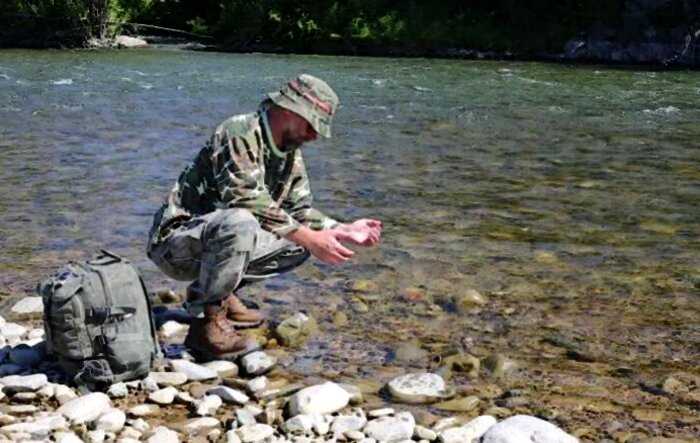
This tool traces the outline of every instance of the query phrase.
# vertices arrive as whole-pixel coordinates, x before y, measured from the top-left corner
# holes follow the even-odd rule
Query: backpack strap
[[[136,308],[123,306],[121,307],[115,307],[93,308],[86,310],[85,315],[86,321],[99,325],[118,321],[122,321],[130,317],[136,313]]]

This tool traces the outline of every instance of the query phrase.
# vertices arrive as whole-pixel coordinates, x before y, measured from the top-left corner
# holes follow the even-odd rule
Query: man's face
[[[300,146],[304,143],[312,141],[316,139],[318,135],[309,122],[297,114],[289,110],[285,110],[286,117],[288,120],[287,130],[284,135],[285,143],[286,146]]]

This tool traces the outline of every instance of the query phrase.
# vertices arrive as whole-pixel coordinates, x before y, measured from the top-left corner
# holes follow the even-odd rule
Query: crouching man
[[[191,324],[185,344],[199,360],[232,358],[253,348],[256,344],[236,330],[258,325],[264,320],[260,312],[246,307],[234,293],[242,285],[273,276],[299,266],[311,255],[328,264],[340,264],[353,257],[353,251],[342,244],[373,246],[380,241],[382,226],[380,220],[362,219],[346,224],[340,223],[312,207],[312,196],[300,147],[318,136],[329,138],[331,122],[338,106],[338,96],[323,80],[304,74],[286,83],[279,92],[269,93],[257,112],[230,117],[218,126],[208,142],[181,174],[162,207],[155,215],[148,246],[148,257],[169,277],[193,282],[188,288],[188,309],[198,317]]]

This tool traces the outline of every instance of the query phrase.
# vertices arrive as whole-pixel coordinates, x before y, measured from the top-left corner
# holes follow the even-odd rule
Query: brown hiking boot
[[[232,294],[224,300],[222,304],[225,308],[227,312],[227,318],[237,327],[241,328],[252,327],[256,327],[263,323],[265,317],[257,310],[247,308],[235,294]]]
[[[256,341],[238,333],[233,324],[226,316],[226,308],[218,304],[210,304],[205,307],[205,317],[193,319],[184,343],[198,361],[225,360],[233,360],[242,355],[260,348]]]
[[[233,292],[230,296],[223,300],[223,306],[226,310],[227,317],[236,328],[251,328],[256,327],[262,324],[264,320],[264,316],[258,310],[247,308]],[[187,301],[190,302],[203,298],[202,292],[197,282],[195,282],[187,287]]]

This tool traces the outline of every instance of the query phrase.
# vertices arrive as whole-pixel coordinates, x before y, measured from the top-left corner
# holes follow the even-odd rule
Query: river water
[[[300,376],[384,382],[400,372],[438,368],[446,355],[464,351],[482,358],[497,352],[517,363],[517,368],[501,378],[453,376],[461,392],[481,396],[481,412],[496,404],[549,417],[590,440],[614,436],[616,432],[687,437],[699,434],[700,362],[700,74],[696,72],[659,72],[533,63],[204,53],[165,49],[121,51],[0,51],[0,294],[13,299],[32,292],[37,282],[67,260],[85,258],[101,246],[127,256],[141,268],[150,289],[183,289],[183,284],[169,281],[145,258],[144,249],[151,218],[182,168],[198,151],[215,125],[229,115],[254,110],[262,96],[301,71],[326,79],[342,98],[332,139],[303,147],[317,207],[340,218],[377,217],[385,223],[384,243],[372,250],[360,251],[352,263],[337,268],[312,262],[295,272],[244,291],[276,317],[304,309],[318,319],[321,332],[299,351],[289,351],[287,370]],[[461,302],[471,288],[482,294],[488,303],[470,308]],[[681,387],[659,390],[671,374]],[[509,394],[526,400],[507,403]]]

